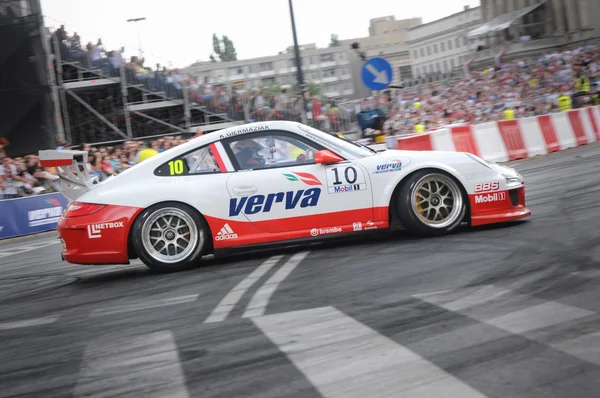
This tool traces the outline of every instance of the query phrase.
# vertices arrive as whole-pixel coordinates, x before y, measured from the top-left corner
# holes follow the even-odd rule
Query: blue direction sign
[[[391,65],[387,60],[377,57],[370,59],[364,63],[361,72],[361,78],[366,87],[374,91],[384,90],[386,88],[390,85],[393,77],[393,70]]]

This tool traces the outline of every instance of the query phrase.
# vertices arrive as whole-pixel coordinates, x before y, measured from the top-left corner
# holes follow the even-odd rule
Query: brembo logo
[[[499,193],[494,193],[478,195],[475,196],[475,203],[479,204],[480,203],[488,203],[493,202],[502,201],[506,199],[506,193],[504,192],[497,192]]]

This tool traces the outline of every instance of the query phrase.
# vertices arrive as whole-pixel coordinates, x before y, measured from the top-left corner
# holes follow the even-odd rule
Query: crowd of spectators
[[[591,105],[599,102],[599,96],[593,95],[600,83],[600,45],[596,44],[560,52],[552,52],[535,59],[519,59],[477,72],[471,72],[471,76],[446,84],[430,84],[427,93],[420,92],[400,93],[394,98],[370,98],[357,102],[357,112],[377,106],[385,107],[387,119],[384,128],[386,134],[405,134],[419,132],[417,126],[422,126],[426,131],[452,124],[462,123],[467,124],[501,120],[505,118],[507,108],[512,110],[515,118],[542,115],[558,111],[558,97],[566,94],[574,97],[573,107]],[[583,104],[577,104],[577,96],[587,91],[590,96],[583,97]]]
[[[101,39],[82,46],[80,36],[75,32],[70,36],[62,25],[52,36],[58,43],[61,59],[65,61],[78,62],[83,68],[98,70],[108,76],[120,76],[122,70],[128,83],[139,87],[149,92],[158,93],[170,99],[182,99],[186,94],[190,102],[212,113],[225,115],[230,119],[238,121],[249,120],[261,121],[270,120],[301,120],[303,103],[301,96],[292,94],[285,88],[274,91],[265,88],[243,89],[217,82],[211,82],[208,77],[201,78],[193,74],[182,74],[179,69],[169,70],[157,63],[154,68],[147,66],[144,57],[131,56],[128,62],[124,57],[125,48],[107,51]],[[333,100],[324,99],[319,95],[306,97],[306,103],[309,124],[329,130],[334,130],[349,127],[350,116],[341,113]]]
[[[383,130],[386,136],[419,132],[416,126],[424,126],[425,131],[459,123],[478,123],[505,119],[507,109],[512,109],[515,118],[547,114],[558,110],[557,98],[562,95],[594,94],[600,83],[600,45],[596,44],[571,50],[550,53],[535,59],[515,60],[477,72],[463,79],[444,83],[434,83],[410,92],[399,92],[395,95],[368,98],[354,102],[354,112],[359,113],[369,109],[378,108],[385,110],[386,120]],[[232,119],[245,120],[244,103],[251,119],[258,121],[278,119],[299,121],[305,102],[307,122],[315,127],[332,132],[349,130],[350,119],[334,101],[324,101],[318,96],[307,96],[304,100],[284,89],[276,93],[261,89],[241,91],[192,76],[182,77],[177,69],[168,70],[157,65],[155,72],[145,66],[142,58],[132,57],[125,67],[130,79],[134,79],[149,90],[162,90],[172,97],[183,96],[182,84],[191,101],[219,113],[227,113]],[[0,140],[0,200],[56,191],[57,177],[54,170],[41,168],[37,155],[14,158],[8,157],[4,149],[8,142]],[[189,136],[168,136],[148,142],[138,140],[125,142],[114,146],[86,144],[77,148],[88,152],[88,172],[102,180],[135,165],[138,152],[146,146],[162,152],[193,138]],[[63,55],[77,60],[86,67],[96,67],[111,75],[118,74],[124,49],[106,52],[100,39],[95,44],[89,43],[83,49],[77,32],[69,37],[62,27],[55,33],[61,44]],[[584,96],[586,106],[600,102],[599,95]],[[67,143],[61,143],[61,148],[70,149]]]

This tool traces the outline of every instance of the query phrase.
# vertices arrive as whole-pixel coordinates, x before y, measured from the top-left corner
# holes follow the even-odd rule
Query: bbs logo
[[[498,181],[491,181],[493,182],[489,182],[477,183],[475,187],[475,193],[489,192],[499,190],[500,188],[500,182]]]

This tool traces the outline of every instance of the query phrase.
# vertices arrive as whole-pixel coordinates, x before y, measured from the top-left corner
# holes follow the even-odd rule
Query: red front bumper
[[[58,223],[58,231],[63,244],[62,256],[67,262],[77,264],[129,264],[128,245],[129,232],[136,217],[143,209],[133,207],[108,205],[96,213],[72,218],[63,216]]]
[[[477,226],[512,221],[522,219],[531,215],[531,211],[525,206],[525,188],[522,187],[511,190],[479,194],[469,195],[471,211],[471,226]]]

